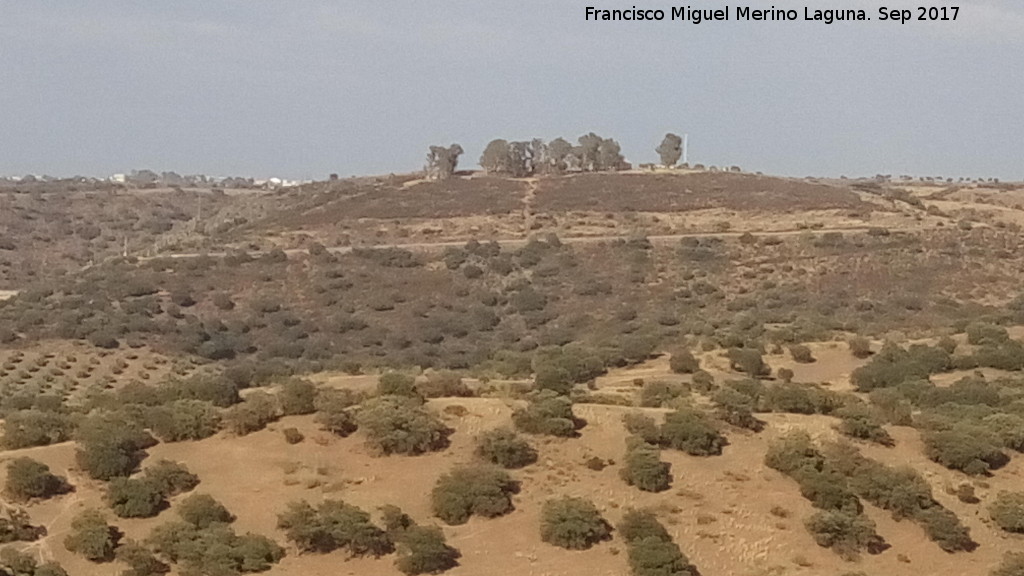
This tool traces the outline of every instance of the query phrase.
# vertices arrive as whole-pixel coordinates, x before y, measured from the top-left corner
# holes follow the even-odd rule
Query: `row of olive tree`
[[[479,164],[487,173],[524,177],[539,174],[558,174],[568,171],[614,171],[626,169],[630,166],[623,157],[620,144],[614,139],[602,137],[592,132],[578,138],[576,146],[560,137],[548,142],[538,138],[526,141],[491,140],[480,157]],[[447,147],[431,146],[427,155],[426,176],[432,179],[446,179],[455,174],[459,157],[465,152],[459,144],[453,144]],[[683,139],[676,134],[668,133],[656,150],[664,166],[671,167],[677,164],[683,153]]]

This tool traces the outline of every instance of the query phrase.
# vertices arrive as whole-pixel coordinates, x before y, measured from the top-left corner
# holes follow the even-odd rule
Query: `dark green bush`
[[[761,353],[756,350],[745,348],[731,348],[728,352],[728,358],[732,369],[736,371],[745,373],[752,378],[757,378],[767,376],[771,373],[770,368],[763,360]]]
[[[18,449],[36,446],[43,446],[66,441],[70,439],[74,428],[72,421],[67,415],[36,410],[24,410],[5,414],[3,425],[3,446],[8,449]]]
[[[401,396],[415,398],[419,398],[419,393],[416,388],[414,377],[409,375],[396,372],[388,372],[381,375],[378,382],[377,391],[378,395],[383,396]]]
[[[418,400],[402,396],[382,396],[368,400],[361,405],[357,417],[358,424],[366,433],[366,440],[369,447],[381,454],[399,454],[414,455],[443,449],[447,446],[450,430],[433,414],[425,409]]]
[[[687,390],[682,385],[660,381],[644,382],[640,392],[640,406],[645,407],[661,407],[668,406],[676,399],[686,394]]]
[[[476,446],[476,454],[487,461],[509,469],[521,468],[537,461],[538,456],[536,450],[524,439],[508,428],[499,428],[482,433],[477,439]]]
[[[629,433],[649,443],[659,445],[662,443],[661,431],[652,417],[638,412],[631,412],[624,415],[622,419],[624,426]]]
[[[830,510],[821,510],[812,515],[805,523],[807,529],[812,535],[819,546],[831,549],[845,559],[851,560],[856,558],[863,549],[871,551],[880,549],[884,542],[876,532],[874,522],[865,516],[844,511]]]
[[[154,484],[162,494],[168,497],[184,493],[193,490],[199,483],[199,478],[188,470],[183,464],[163,459],[144,469],[143,477]]]
[[[1010,339],[1006,329],[1000,326],[995,325],[982,322],[975,322],[966,327],[966,331],[968,343],[974,345],[999,345]]]
[[[177,508],[178,513],[184,521],[200,529],[206,528],[215,523],[231,523],[235,517],[227,510],[225,506],[207,494],[192,494],[181,501]]]
[[[205,401],[184,399],[175,401],[170,404],[152,408],[148,412],[146,418],[152,431],[162,442],[175,442],[189,440],[199,440],[214,435],[220,428],[221,417],[219,411],[210,403]]]
[[[678,350],[671,353],[669,362],[670,368],[674,373],[681,374],[692,374],[696,372],[700,369],[699,361],[695,358],[693,354],[687,350]]]
[[[315,401],[317,394],[317,390],[314,384],[308,380],[293,378],[284,383],[278,395],[279,403],[284,416],[309,414],[315,412]]]
[[[134,471],[145,456],[144,449],[153,445],[155,441],[151,436],[132,420],[116,414],[92,414],[82,422],[77,435],[79,447],[76,453],[76,460],[79,467],[88,473],[90,477],[100,480],[109,480],[115,477],[128,476]]]
[[[967,551],[974,550],[977,546],[970,536],[969,529],[963,525],[954,513],[939,506],[934,506],[921,510],[916,514],[915,519],[921,524],[929,538],[934,541],[946,552]]]
[[[267,571],[284,556],[284,550],[273,541],[263,536],[250,533],[240,536],[227,524],[215,523],[202,530],[184,522],[172,522],[155,527],[146,541],[159,555],[176,564],[180,573],[198,576],[233,576],[238,574]]]
[[[68,492],[72,489],[65,477],[54,475],[46,464],[27,457],[19,457],[9,462],[7,466],[7,475],[5,485],[5,493],[15,500],[23,501],[35,498],[47,498]]]
[[[560,547],[575,550],[587,549],[598,543],[611,537],[611,528],[591,501],[580,498],[562,497],[546,501],[542,507],[540,532],[542,541]]]
[[[306,438],[297,428],[291,427],[293,428],[287,428],[282,431],[285,439],[288,444],[297,444],[302,442]]]
[[[377,557],[393,551],[393,545],[389,536],[371,522],[370,515],[361,509],[338,500],[325,500],[315,508],[304,501],[288,503],[286,511],[278,515],[278,528],[285,531],[286,538],[304,551],[326,553],[338,549],[345,549],[354,556],[371,555]]]
[[[457,373],[449,371],[435,371],[428,373],[422,381],[416,384],[416,388],[423,397],[428,398],[455,397],[469,397],[474,394]]]
[[[357,429],[355,419],[350,412],[350,408],[360,403],[363,399],[358,395],[348,390],[322,390],[317,396],[315,401],[316,415],[316,420],[325,430],[342,437],[348,436]]]
[[[870,341],[866,338],[857,336],[850,339],[847,342],[850,351],[853,356],[857,358],[862,359],[870,357],[873,353],[871,349]]]
[[[816,361],[809,347],[801,344],[794,344],[789,347],[790,354],[795,362],[800,363],[812,363]]]
[[[717,408],[717,416],[726,423],[739,427],[755,431],[761,431],[765,424],[753,415],[755,406],[754,401],[748,396],[731,387],[722,387],[711,396]]]
[[[1009,460],[1002,450],[1002,441],[987,430],[971,424],[956,424],[951,429],[926,432],[923,437],[926,453],[929,458],[951,469],[959,470],[972,475],[982,475],[1005,464]]]
[[[157,484],[145,478],[136,479],[119,477],[111,480],[105,496],[105,501],[119,518],[146,518],[154,516],[167,505],[165,495]]]
[[[435,515],[447,523],[453,525],[465,523],[473,515],[490,518],[506,514],[513,509],[511,495],[518,491],[518,484],[505,472],[499,468],[488,466],[475,465],[457,468],[439,478],[431,494],[432,509]]]
[[[627,449],[620,474],[626,483],[643,491],[652,492],[660,492],[668,489],[671,485],[672,477],[670,472],[671,464],[660,460],[660,448],[648,443],[639,438],[632,438],[627,441]]]
[[[267,425],[279,419],[281,415],[280,406],[277,398],[262,391],[258,391],[247,396],[244,402],[233,406],[227,411],[224,418],[227,429],[237,435],[242,436],[264,429]]]
[[[403,573],[410,576],[429,573],[434,574],[442,572],[456,566],[460,553],[454,548],[448,545],[442,531],[436,527],[411,526],[402,532],[401,536],[397,539],[398,555],[395,566]]]
[[[575,436],[582,423],[573,414],[571,400],[552,391],[547,390],[531,394],[528,407],[516,410],[513,414],[513,421],[517,429],[530,434],[540,434],[565,437]]]
[[[1000,492],[989,507],[989,512],[992,519],[1002,530],[1009,532],[1024,533],[1024,492]]]
[[[675,542],[652,537],[631,541],[628,545],[628,560],[633,576],[694,576],[698,574],[695,567],[690,564],[688,558],[683,554]]]
[[[726,439],[719,432],[702,414],[691,409],[680,409],[666,415],[665,421],[661,428],[661,435],[663,443],[669,447],[696,456],[720,455],[726,443]]]
[[[842,408],[835,413],[841,419],[838,429],[842,434],[855,438],[866,440],[887,446],[894,446],[894,440],[883,427],[881,419],[867,406],[860,404],[854,404]]]
[[[93,562],[101,562],[113,560],[115,549],[121,536],[118,530],[107,523],[103,515],[95,509],[86,509],[80,513],[72,520],[70,532],[64,539],[64,545],[67,550],[80,555]]]
[[[170,571],[170,567],[161,561],[147,548],[138,542],[130,540],[119,545],[116,550],[116,560],[129,565],[129,570],[122,573],[122,576],[155,576],[165,574]]]

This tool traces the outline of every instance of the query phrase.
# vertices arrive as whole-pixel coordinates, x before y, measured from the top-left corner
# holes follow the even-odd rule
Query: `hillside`
[[[449,546],[460,556],[436,568],[446,574],[771,575],[988,574],[1022,543],[1024,500],[1024,244],[1024,187],[793,179],[732,172],[636,171],[519,179],[464,174],[448,181],[424,181],[413,175],[328,181],[272,192],[77,190],[7,191],[0,198],[0,337],[1,478],[8,508],[10,548],[80,575],[117,573],[225,576],[258,572],[287,575],[416,573],[409,563],[446,560]],[[507,470],[507,486],[463,486],[440,508],[431,493],[443,477],[488,457],[478,445],[491,430],[508,428],[537,455]],[[565,495],[590,500],[611,531],[571,550],[545,531],[549,500]],[[124,534],[93,560],[64,538],[81,532],[81,512],[95,508]],[[43,463],[75,487],[71,492],[48,484],[26,499],[8,481],[23,456]],[[198,485],[161,491],[152,471],[162,458],[181,463],[198,478]],[[631,540],[622,523],[631,508],[650,510],[668,536]],[[196,494],[209,494],[233,515],[182,526]],[[464,523],[445,515],[474,497],[480,505]],[[470,483],[501,477],[495,470],[471,468]]]

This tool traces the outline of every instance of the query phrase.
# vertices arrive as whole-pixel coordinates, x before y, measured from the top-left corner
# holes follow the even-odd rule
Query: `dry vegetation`
[[[199,193],[176,191],[5,191],[0,239],[10,238],[2,287],[18,293],[0,301],[0,408],[2,415],[0,568],[37,576],[68,574],[336,574],[632,574],[636,576],[872,574],[1015,574],[1024,523],[1024,368],[1022,272],[1015,186],[898,187],[870,182],[812,182],[733,173],[685,173],[681,171],[509,179],[476,177],[429,183],[402,176],[329,182],[242,198],[207,194],[209,212],[197,223],[182,211]],[[117,257],[123,239],[165,246],[162,258]],[[83,249],[94,262],[69,274],[32,278],[25,263],[85,265]],[[98,235],[78,233],[87,223],[100,227]]]

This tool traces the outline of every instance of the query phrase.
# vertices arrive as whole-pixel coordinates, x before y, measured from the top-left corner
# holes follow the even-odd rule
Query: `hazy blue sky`
[[[878,22],[826,25],[807,23],[585,23],[584,6],[671,8],[668,1],[599,4],[599,0],[336,0],[176,0],[172,2],[93,0],[0,0],[0,174],[42,173],[106,175],[134,168],[297,178],[410,171],[420,168],[427,145],[458,142],[467,150],[463,165],[473,165],[489,139],[574,138],[589,131],[617,138],[632,162],[654,161],[654,148],[666,130],[691,134],[691,160],[790,175],[903,173],[1024,179],[1024,3],[1019,0],[960,0],[960,21],[900,25]],[[874,18],[878,6],[912,7],[926,0],[838,0],[833,7],[865,7]],[[797,7],[821,2],[775,0],[774,6]],[[694,1],[693,6],[716,7],[725,3]],[[746,5],[767,8],[773,3],[751,0]]]

